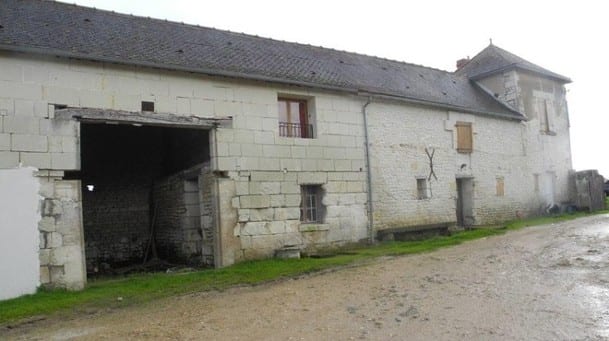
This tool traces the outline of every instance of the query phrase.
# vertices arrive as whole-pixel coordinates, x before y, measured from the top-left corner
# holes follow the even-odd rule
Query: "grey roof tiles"
[[[51,1],[29,0],[2,0],[0,5],[0,49],[56,55],[89,60],[112,62],[188,71],[214,75],[268,81],[344,91],[371,93],[467,111],[521,119],[522,115],[478,88],[466,77],[449,72],[407,63],[359,54],[288,42],[214,29],[122,14]]]

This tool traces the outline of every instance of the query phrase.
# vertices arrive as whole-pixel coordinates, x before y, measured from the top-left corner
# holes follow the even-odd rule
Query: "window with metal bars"
[[[323,208],[321,204],[323,195],[323,191],[320,185],[302,185],[301,188],[301,197],[302,195],[300,210],[301,211],[300,218],[301,222],[308,223],[323,223]]]

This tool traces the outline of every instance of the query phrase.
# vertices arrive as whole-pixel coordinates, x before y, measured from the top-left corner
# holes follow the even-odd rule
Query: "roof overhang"
[[[553,79],[561,83],[566,84],[573,82],[570,78],[551,72],[541,72],[530,67],[516,63],[517,64],[510,64],[500,68],[482,73],[469,78],[475,81],[480,80],[489,76],[507,71],[514,70],[521,70],[536,74],[545,77]]]
[[[138,126],[156,126],[180,128],[203,129],[212,129],[218,127],[229,127],[232,123],[232,117],[207,117],[188,116],[165,113],[128,111],[105,109],[83,108],[66,108],[64,109],[56,109],[54,114],[56,119],[75,120],[85,123],[102,124],[118,124]]]

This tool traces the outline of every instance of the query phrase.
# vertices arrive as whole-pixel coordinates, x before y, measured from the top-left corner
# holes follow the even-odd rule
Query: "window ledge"
[[[325,231],[329,230],[329,224],[313,223],[301,223],[299,230],[301,232],[310,232],[321,231]]]

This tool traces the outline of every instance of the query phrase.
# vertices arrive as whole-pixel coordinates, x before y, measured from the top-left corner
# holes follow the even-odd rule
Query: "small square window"
[[[426,199],[430,198],[430,192],[429,183],[427,179],[425,178],[418,178],[420,179],[416,179],[417,183],[417,197],[419,200]]]
[[[472,124],[469,122],[456,122],[457,138],[457,151],[460,153],[471,153],[473,150],[473,139]]]
[[[303,99],[280,98],[278,100],[279,126],[279,135],[285,137],[314,138],[314,126],[310,114],[308,106],[308,101]]]
[[[155,112],[154,111],[154,102],[148,101],[142,101],[141,104],[141,111]]]
[[[320,185],[302,185],[301,188],[301,195],[300,218],[301,222],[308,223],[323,223],[323,218],[324,214],[322,205],[323,191]]]

